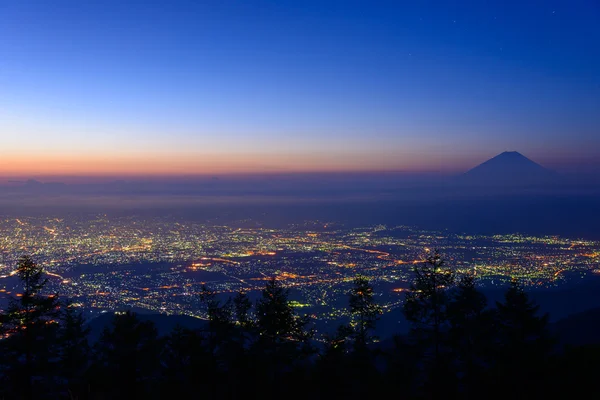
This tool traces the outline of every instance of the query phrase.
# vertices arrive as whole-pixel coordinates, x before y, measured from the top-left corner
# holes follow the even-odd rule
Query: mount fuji
[[[553,184],[558,182],[559,175],[553,171],[546,168],[515,151],[508,151],[500,154],[464,173],[460,178],[461,183],[476,186],[533,186]]]

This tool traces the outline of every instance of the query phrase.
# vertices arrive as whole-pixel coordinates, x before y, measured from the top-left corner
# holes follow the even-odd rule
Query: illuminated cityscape
[[[127,308],[155,312],[203,317],[198,294],[203,284],[225,296],[241,290],[253,295],[263,288],[266,280],[275,277],[290,289],[294,305],[320,320],[335,320],[347,315],[345,299],[352,280],[358,274],[365,275],[373,282],[384,310],[388,312],[402,305],[404,291],[410,286],[412,265],[423,261],[428,251],[438,249],[446,258],[447,264],[460,272],[473,272],[482,286],[504,286],[511,278],[519,278],[525,286],[545,288],[565,285],[600,271],[600,242],[553,237],[510,235],[476,236],[422,230],[416,227],[383,225],[355,228],[319,221],[309,221],[282,229],[263,228],[255,221],[243,221],[225,226],[162,218],[111,217],[101,215],[87,218],[13,218],[0,220],[0,292],[5,297],[17,295],[17,281],[13,273],[18,256],[29,253],[46,268],[50,290],[72,299],[92,313]]]

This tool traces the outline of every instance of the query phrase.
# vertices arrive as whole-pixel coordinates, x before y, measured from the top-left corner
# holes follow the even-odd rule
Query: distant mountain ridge
[[[478,186],[528,186],[543,185],[557,183],[559,177],[557,173],[548,169],[533,161],[516,151],[506,151],[490,159],[468,171],[460,177],[460,183]]]

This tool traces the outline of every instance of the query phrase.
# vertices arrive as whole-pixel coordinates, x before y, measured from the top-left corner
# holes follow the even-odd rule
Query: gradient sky
[[[447,173],[465,170],[505,150],[516,150],[543,164],[562,171],[600,170],[600,6],[598,0],[546,1],[305,1],[60,1],[0,0],[0,177],[182,175],[254,172],[336,171],[437,171]]]

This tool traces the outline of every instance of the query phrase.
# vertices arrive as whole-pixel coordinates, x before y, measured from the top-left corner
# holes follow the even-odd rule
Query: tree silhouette
[[[225,329],[229,329],[233,323],[233,306],[231,301],[229,298],[226,303],[222,305],[220,301],[217,298],[215,292],[210,290],[206,285],[203,285],[201,289],[200,298],[201,303],[205,306],[211,327],[216,331],[219,331]]]
[[[193,397],[197,396],[198,385],[202,384],[202,394],[209,398],[216,397],[218,393],[219,379],[215,358],[203,339],[197,332],[177,326],[166,339],[164,349],[161,356],[161,361],[163,368],[163,375],[164,379],[160,398],[180,398]]]
[[[7,339],[1,341],[5,372],[4,377],[8,379],[7,386],[16,385],[15,390],[19,391],[22,398],[30,399],[36,395],[35,389],[41,387],[44,382],[40,377],[48,377],[56,370],[50,366],[56,361],[56,354],[55,337],[58,326],[59,304],[57,294],[43,294],[47,280],[43,276],[43,268],[35,263],[29,256],[22,256],[17,263],[16,273],[22,286],[22,291],[17,299],[12,298],[5,313],[1,315],[0,322],[3,336]]]
[[[447,309],[448,305],[448,290],[455,283],[455,274],[451,269],[446,267],[443,258],[436,250],[433,254],[429,255],[424,263],[415,265],[414,270],[414,280],[406,296],[403,310],[406,317],[412,324],[411,334],[422,348],[425,369],[429,371],[426,381],[426,391],[432,391],[431,397],[440,397],[443,386],[442,382],[449,378],[448,370],[449,364],[447,348],[444,347],[448,325]]]
[[[267,283],[256,305],[256,313],[257,317],[256,326],[261,337],[271,344],[276,345],[294,343],[306,343],[311,336],[312,332],[305,330],[309,321],[308,317],[302,317],[298,316],[289,301],[289,291],[282,286],[275,278],[271,278]]]
[[[59,367],[61,376],[65,379],[69,393],[73,396],[77,393],[82,393],[84,390],[85,375],[91,361],[91,349],[88,340],[90,328],[85,325],[85,321],[82,313],[77,311],[72,302],[68,301],[63,305],[60,317],[61,322],[58,335],[59,361]]]
[[[499,393],[518,393],[524,397],[531,396],[539,392],[541,385],[545,378],[544,373],[553,343],[548,328],[548,314],[539,314],[539,305],[532,301],[517,280],[513,279],[509,288],[505,294],[503,302],[496,302],[497,312],[497,323],[498,341],[494,373],[497,377],[502,377],[503,385],[497,388]]]
[[[374,363],[374,352],[368,347],[376,338],[374,335],[377,320],[382,312],[382,308],[375,303],[373,288],[366,277],[359,275],[354,279],[353,286],[349,293],[349,309],[351,317],[350,327],[352,328],[351,336],[353,347],[352,351],[348,360],[350,368],[349,373],[351,393],[351,398],[364,398],[365,396],[374,395],[374,391],[380,386],[377,381],[378,375]]]
[[[351,338],[353,334],[353,329],[347,325],[340,325],[334,334],[330,335],[324,335],[325,343],[317,363],[315,372],[318,386],[321,392],[326,393],[336,393],[340,397],[347,397],[351,396],[351,391],[348,384],[349,380],[349,353],[351,350]]]
[[[289,301],[289,291],[282,286],[280,282],[273,278],[266,284],[256,305],[256,329],[259,337],[253,348],[253,356],[259,355],[257,361],[262,367],[265,374],[265,378],[271,387],[270,395],[277,398],[281,392],[283,375],[290,373],[311,354],[313,349],[308,340],[313,336],[313,331],[306,328],[310,319],[306,316],[302,317],[298,316]]]
[[[460,277],[457,282],[456,287],[449,292],[449,301],[447,307],[447,313],[449,324],[448,343],[451,348],[454,359],[455,374],[459,377],[461,397],[466,398],[478,398],[481,394],[476,392],[484,373],[491,361],[491,348],[494,338],[494,311],[487,309],[487,300],[484,294],[476,289],[474,275],[467,274]]]
[[[128,311],[122,314],[115,315],[110,327],[105,328],[100,339],[95,348],[99,370],[95,377],[99,386],[109,383],[109,390],[111,398],[140,398],[148,395],[152,386],[157,381],[159,369],[159,362],[160,342],[157,337],[157,329],[151,321],[140,321],[135,313]]]
[[[232,397],[244,391],[241,387],[242,383],[247,380],[247,374],[244,370],[248,369],[247,348],[254,324],[250,317],[249,312],[252,304],[246,295],[242,293],[238,293],[233,300],[229,298],[223,304],[216,298],[216,294],[203,286],[201,294],[201,299],[206,308],[209,319],[209,329],[208,344],[213,359],[209,361],[214,364],[227,383],[224,385]]]
[[[331,398],[333,393],[338,397],[357,399],[382,397],[388,392],[399,393],[400,398],[517,398],[552,398],[560,394],[585,396],[593,387],[600,351],[598,344],[575,347],[556,347],[548,327],[548,318],[517,281],[513,280],[503,299],[490,308],[484,295],[477,289],[473,275],[456,276],[437,252],[415,268],[415,280],[407,296],[403,311],[412,324],[410,334],[373,344],[376,325],[381,309],[376,303],[373,288],[365,276],[357,276],[349,293],[350,324],[342,324],[334,334],[322,336],[322,351],[314,358],[318,344],[312,341],[313,331],[307,328],[310,318],[298,316],[289,300],[289,291],[276,278],[268,281],[254,307],[247,295],[241,292],[226,301],[219,301],[215,292],[204,287],[200,296],[209,318],[205,329],[193,330],[176,327],[166,338],[158,338],[155,324],[141,321],[134,312],[117,313],[91,351],[84,316],[68,301],[60,308],[56,295],[44,294],[43,270],[28,257],[20,258],[16,272],[24,288],[0,317],[1,398],[103,398],[120,399],[143,398],[194,398],[200,393],[207,398]]]
[[[236,295],[233,300],[234,306],[235,317],[242,328],[248,330],[254,328],[254,322],[250,315],[250,311],[252,307],[252,303],[246,293],[240,291]]]
[[[349,306],[352,319],[351,324],[353,331],[353,337],[356,350],[357,349],[366,347],[372,340],[377,339],[372,334],[376,327],[376,323],[382,312],[382,308],[376,304],[373,295],[373,288],[366,277],[358,275],[354,280],[354,285],[350,291],[349,302]]]
[[[540,346],[545,347],[549,342],[549,335],[547,330],[548,314],[543,314],[539,315],[539,305],[532,301],[517,280],[513,279],[509,288],[506,292],[504,298],[504,302],[496,302],[500,332],[507,346],[518,347],[520,351],[525,348],[531,349]]]
[[[208,330],[209,335],[208,340],[212,352],[217,356],[216,352],[222,352],[225,344],[232,339],[233,334],[234,322],[233,318],[234,314],[233,305],[230,298],[223,305],[217,298],[215,292],[210,290],[203,284],[199,298],[206,309],[209,321]]]

